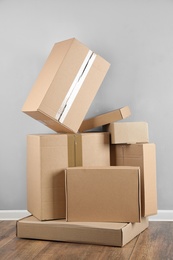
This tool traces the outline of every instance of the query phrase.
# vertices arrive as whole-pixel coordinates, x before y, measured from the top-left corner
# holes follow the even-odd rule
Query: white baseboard
[[[173,221],[173,210],[158,210],[158,214],[153,216],[151,216],[149,217],[149,221]]]
[[[27,210],[0,210],[0,220],[17,220],[28,216],[31,215]]]
[[[17,220],[28,216],[31,215],[27,210],[0,210],[0,220]],[[158,210],[158,214],[153,216],[151,216],[149,217],[149,221],[173,221],[173,210]]]

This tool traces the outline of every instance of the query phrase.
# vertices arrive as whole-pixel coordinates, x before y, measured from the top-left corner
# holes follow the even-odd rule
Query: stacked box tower
[[[16,222],[17,235],[19,238],[40,239],[58,241],[87,243],[117,246],[123,246],[148,227],[148,216],[157,214],[156,167],[156,151],[155,144],[149,143],[148,126],[147,122],[117,122],[130,116],[131,112],[128,106],[123,107],[85,120],[85,116],[92,102],[108,71],[110,64],[104,59],[75,38],[72,38],[55,44],[24,104],[22,111],[28,115],[44,124],[56,133],[52,134],[28,134],[27,139],[27,208],[31,215]]]

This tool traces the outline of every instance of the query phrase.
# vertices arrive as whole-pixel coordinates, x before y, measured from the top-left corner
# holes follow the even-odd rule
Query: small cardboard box
[[[23,219],[17,221],[16,226],[16,234],[18,238],[33,239],[68,242],[79,243],[92,244],[122,247],[129,242],[143,231],[148,227],[148,218],[142,218],[140,223],[111,223],[89,222],[67,222],[64,220],[40,221],[32,216],[30,216]]]
[[[66,169],[66,217],[67,221],[112,222],[141,222],[141,208],[140,171],[139,167],[117,167],[111,166],[113,167],[79,167]]]
[[[151,143],[146,143],[144,144],[138,144],[120,145],[122,144],[116,145],[111,144],[111,165],[122,166],[138,166],[140,167],[141,179],[141,210],[142,216],[146,216],[153,215],[157,214],[157,199],[156,176],[156,149],[155,144]]]
[[[125,143],[129,144],[138,143],[142,143],[149,142],[148,128],[148,124],[145,122],[117,122],[109,124],[107,129],[111,134],[111,143],[114,144],[121,144]]]
[[[81,132],[92,129],[97,127],[106,125],[112,122],[114,122],[120,120],[121,120],[130,116],[131,114],[130,110],[128,106],[124,106],[126,107],[123,107],[107,113],[99,115],[95,117],[90,118],[83,121],[79,129],[79,132]]]
[[[52,50],[26,100],[23,106],[22,111],[35,119],[40,121],[50,128],[57,132],[66,133],[76,133],[78,130],[106,74],[110,66],[110,64],[105,60],[76,39],[72,38],[55,44]]]
[[[27,138],[27,208],[29,212],[40,220],[44,220],[65,218],[65,176],[64,169],[68,167],[83,166],[110,165],[110,134],[101,132],[99,133],[69,134],[55,134],[33,135],[28,135]]]

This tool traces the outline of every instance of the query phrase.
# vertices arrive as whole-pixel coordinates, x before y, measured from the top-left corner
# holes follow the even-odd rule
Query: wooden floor
[[[16,233],[15,221],[0,221],[0,260],[33,260],[31,259],[40,260],[44,259],[47,260],[51,259],[74,260],[82,260],[86,259],[97,260],[105,260],[118,259],[122,260],[126,259],[137,260],[173,260],[173,222],[150,222],[149,228],[142,233],[125,246],[123,248],[103,246],[69,243],[54,242],[22,239],[16,238]]]

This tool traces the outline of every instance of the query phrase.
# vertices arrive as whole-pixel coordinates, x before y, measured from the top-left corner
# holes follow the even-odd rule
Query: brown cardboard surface
[[[52,49],[29,94],[23,106],[22,111],[35,119],[40,121],[50,128],[57,132],[68,133],[76,133],[78,130],[89,108],[91,103],[95,96],[109,68],[110,64],[100,56],[94,53],[92,57],[95,57],[92,62],[91,66],[85,76],[89,62],[79,76],[78,74],[85,59],[90,52],[89,48],[74,38],[73,38],[55,44]],[[83,75],[85,75],[79,91],[77,93],[72,103],[65,105],[68,99],[67,96],[72,86],[77,86]],[[70,106],[70,108],[65,118],[61,121],[57,115],[59,110],[64,113],[65,109]],[[74,95],[74,91],[72,91],[70,95]],[[61,108],[62,104],[64,104],[64,108]],[[78,75],[79,79],[75,79]]]
[[[110,165],[110,134],[101,132],[99,133],[91,133],[76,134],[54,134],[32,135],[27,136],[27,210],[36,217],[41,220],[56,219],[65,218],[65,176],[64,169],[73,166],[83,166]]]
[[[126,143],[128,144],[149,142],[148,127],[148,123],[146,122],[116,122],[108,125],[108,130],[111,134],[111,143],[113,144]]]
[[[141,218],[141,200],[140,193],[141,195],[140,184],[140,171],[139,167],[128,167],[124,166],[116,167],[103,167],[76,167],[66,169],[66,215],[67,221],[85,221],[118,222],[140,222]]]
[[[84,222],[67,222],[64,220],[40,221],[32,216],[30,216],[20,220],[16,224],[16,234],[18,238],[38,239],[45,240],[55,241],[72,242],[81,243],[102,245],[113,246],[117,246],[121,247],[125,245],[138,235],[148,227],[148,218],[142,218],[140,223],[116,223]]]
[[[126,106],[121,108],[110,112],[99,115],[95,117],[90,118],[83,121],[79,129],[79,132],[81,132],[95,128],[101,126],[120,120],[121,120],[130,116],[131,114],[130,110],[128,106]]]
[[[151,143],[147,143],[143,144],[135,144],[123,145],[119,144],[111,145],[111,165],[124,166],[138,166],[140,167],[141,177],[141,208],[142,216],[146,216],[153,215],[157,214],[157,198],[156,175],[156,148],[155,144]]]

